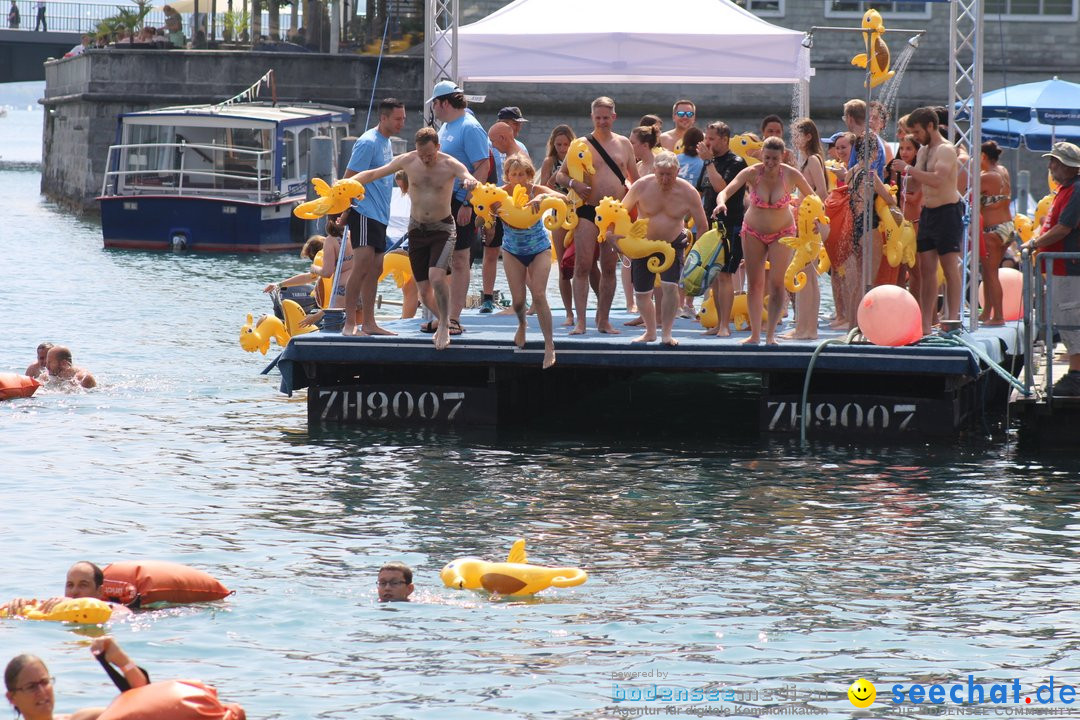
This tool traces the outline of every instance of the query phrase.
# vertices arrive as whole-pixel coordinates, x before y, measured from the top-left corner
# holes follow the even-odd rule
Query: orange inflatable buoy
[[[41,384],[39,381],[28,376],[15,373],[4,372],[0,372],[0,400],[29,397],[33,395]]]
[[[175,680],[154,683],[125,691],[119,696],[98,716],[98,720],[246,720],[246,713],[240,705],[223,703],[218,699],[216,689],[194,680]]]
[[[107,600],[137,607],[159,602],[182,603],[202,602],[222,599],[233,593],[219,581],[205,572],[182,564],[160,561],[127,561],[112,563],[104,568],[104,582],[101,590]]]

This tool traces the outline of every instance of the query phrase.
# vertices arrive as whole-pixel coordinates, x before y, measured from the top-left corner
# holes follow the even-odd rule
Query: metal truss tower
[[[429,98],[434,87],[439,81],[448,79],[457,82],[458,78],[457,50],[458,36],[459,0],[425,0],[425,44],[424,99]],[[425,108],[425,116],[429,125],[434,125],[434,118],[429,108]]]
[[[983,79],[983,0],[951,0],[950,7],[949,123],[953,141],[966,147],[969,157],[966,170],[968,180],[965,200],[970,213],[968,231],[968,299],[970,311],[968,330],[974,330],[978,323],[979,254],[977,250],[981,228],[979,209],[981,160],[981,126]]]

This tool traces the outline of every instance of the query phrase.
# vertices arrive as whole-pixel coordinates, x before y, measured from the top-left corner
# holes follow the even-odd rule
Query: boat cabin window
[[[282,162],[283,166],[282,173],[283,180],[291,180],[297,178],[296,143],[296,137],[295,132],[286,129],[283,133],[283,151]]]

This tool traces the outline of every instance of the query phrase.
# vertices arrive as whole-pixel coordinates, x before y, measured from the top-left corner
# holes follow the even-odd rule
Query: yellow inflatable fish
[[[822,251],[822,239],[817,227],[817,221],[827,224],[831,221],[824,211],[824,206],[819,196],[813,194],[803,198],[799,206],[797,217],[797,236],[780,238],[780,242],[794,249],[795,253],[785,273],[785,287],[792,292],[798,292],[806,286],[807,278],[803,268],[812,261],[821,259]],[[828,270],[818,267],[815,271],[821,274]]]
[[[383,270],[378,282],[382,282],[387,276],[392,275],[396,285],[400,290],[413,277],[411,265],[407,254],[402,252],[389,252],[384,255],[383,260]]]
[[[609,228],[620,238],[616,242],[619,251],[631,259],[639,259],[648,258],[647,265],[649,272],[660,273],[671,267],[675,258],[675,250],[669,242],[646,239],[648,219],[631,220],[629,213],[620,201],[606,195],[596,207],[595,223],[599,231],[598,242],[604,242],[606,233]]]
[[[1030,241],[1034,234],[1035,225],[1030,217],[1026,215],[1017,213],[1014,217],[1014,228],[1022,243]]]
[[[31,620],[82,623],[87,624],[101,624],[106,622],[111,618],[112,608],[107,602],[93,598],[66,598],[58,602],[49,612],[43,612],[33,605],[25,607],[20,611],[19,616]],[[0,617],[8,617],[7,611],[0,611]]]
[[[743,330],[749,327],[748,301],[746,293],[740,293],[735,295],[729,320],[734,323],[736,330]],[[710,329],[717,326],[718,315],[714,299],[711,293],[703,303],[697,317],[700,324],[705,328]],[[767,305],[769,296],[765,296],[763,301],[762,322],[766,324],[768,320]]]
[[[866,53],[861,53],[852,58],[850,64],[865,69],[870,62],[870,72],[869,87],[873,88],[882,84],[894,76],[895,72],[889,69],[890,61],[890,52],[883,38],[885,31],[883,19],[877,10],[869,9],[863,16],[862,23],[864,43],[870,50],[869,59]]]
[[[588,576],[583,569],[571,567],[550,567],[528,564],[525,551],[525,539],[518,539],[512,546],[506,562],[492,563],[473,557],[458,558],[445,566],[439,574],[446,587],[475,590],[482,589],[502,595],[515,596],[531,595],[550,587],[571,587],[585,583]]]
[[[350,178],[337,180],[332,187],[320,178],[315,178],[311,180],[318,197],[300,204],[293,211],[296,217],[307,220],[313,220],[318,219],[328,214],[337,214],[343,212],[350,207],[353,197],[361,201],[365,194],[365,189],[362,184]]]

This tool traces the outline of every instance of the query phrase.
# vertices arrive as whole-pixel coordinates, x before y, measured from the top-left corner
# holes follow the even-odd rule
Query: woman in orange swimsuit
[[[794,236],[796,231],[790,207],[792,189],[798,189],[804,196],[815,193],[798,169],[781,162],[786,149],[783,140],[777,137],[766,138],[761,151],[761,163],[744,169],[719,193],[715,215],[725,213],[727,199],[745,185],[748,189],[749,206],[746,212],[742,228],[742,239],[748,283],[748,307],[751,335],[744,343],[755,344],[760,343],[766,259],[771,264],[768,275],[769,297],[766,344],[775,344],[775,333],[786,293],[783,278],[793,250],[777,242],[781,237]]]

